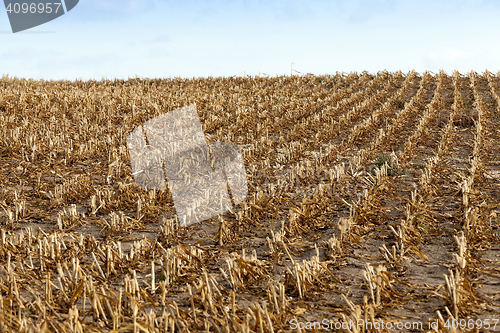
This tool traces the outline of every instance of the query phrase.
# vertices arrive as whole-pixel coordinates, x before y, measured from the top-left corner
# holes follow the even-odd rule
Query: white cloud
[[[170,38],[167,34],[163,33],[152,39],[148,40],[148,42],[153,43],[166,43],[170,42]]]
[[[0,54],[0,58],[4,61],[10,60],[23,61],[27,59],[32,59],[32,54],[36,54],[37,50],[33,47],[26,46],[23,46],[19,47],[12,47],[8,49],[1,53]]]
[[[163,58],[172,57],[173,55],[174,54],[170,51],[162,48],[151,48],[149,51],[149,56],[152,57],[159,58]]]
[[[156,6],[156,0],[87,0],[85,1],[80,1],[76,8],[70,12],[72,19],[87,21],[111,21],[123,17],[131,16],[150,11]]]
[[[432,52],[427,55],[422,57],[422,63],[425,68],[434,71],[442,69],[448,72],[450,72],[456,69],[463,73],[465,73],[471,70],[480,71],[487,69],[494,71],[498,70],[498,50],[492,50],[489,52],[483,47],[480,52],[472,52],[457,48],[450,47],[440,52]]]
[[[278,14],[274,17],[280,21],[294,21],[301,20],[308,17],[312,16],[314,13],[311,8],[309,3],[306,1],[287,1],[278,7]]]
[[[89,1],[89,5],[97,9],[102,10],[116,12],[121,13],[132,14],[144,11],[152,8],[153,2],[154,1],[148,0],[98,0],[98,1],[94,0],[93,1]]]
[[[454,48],[449,48],[442,52],[433,52],[429,55],[429,59],[431,60],[438,61],[451,61],[464,60],[471,59],[474,55],[470,52],[464,51]]]

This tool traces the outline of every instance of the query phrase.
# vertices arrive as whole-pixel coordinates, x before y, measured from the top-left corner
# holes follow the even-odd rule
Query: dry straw
[[[3,77],[0,81],[0,331],[39,332],[287,332],[292,318],[304,322],[327,318],[335,323],[362,320],[375,322],[433,318],[439,321],[441,332],[459,331],[442,326],[450,319],[489,317],[499,305],[487,296],[498,278],[498,163],[500,78],[494,73],[407,73],[382,71],[314,76],[143,79],[88,81],[37,81]],[[170,190],[145,190],[135,184],[125,140],[132,130],[156,116],[196,102],[207,142],[226,141],[241,145],[248,181],[249,197],[231,211],[193,226],[180,228]],[[414,308],[415,316],[393,310]],[[436,267],[449,268],[444,277]],[[344,332],[367,332],[353,327]]]

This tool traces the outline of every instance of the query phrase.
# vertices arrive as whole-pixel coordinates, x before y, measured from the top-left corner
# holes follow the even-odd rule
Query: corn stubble
[[[499,286],[500,133],[500,77],[491,73],[412,73],[340,73],[324,76],[241,77],[194,79],[78,81],[37,81],[3,77],[0,82],[0,332],[291,332],[290,320],[340,323],[351,320],[406,322],[422,321],[425,330],[428,321],[438,321],[440,332],[471,331],[475,329],[444,327],[448,320],[496,318],[500,312]],[[134,184],[126,143],[127,135],[140,124],[163,113],[196,103],[208,142],[229,141],[241,145],[248,176],[249,196],[232,211],[187,228],[179,228],[171,195],[167,190],[145,190]],[[377,328],[344,327],[343,332],[385,331]]]

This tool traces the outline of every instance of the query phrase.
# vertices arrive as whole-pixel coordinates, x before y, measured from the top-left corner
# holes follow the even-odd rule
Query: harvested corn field
[[[359,332],[422,331],[456,332],[500,331],[500,94],[500,76],[489,73],[406,73],[355,73],[318,76],[246,77],[110,81],[36,81],[4,77],[0,82],[0,243],[0,331],[26,332],[292,332],[319,331]],[[208,142],[233,142],[241,146],[248,180],[248,196],[232,211],[186,227],[179,227],[170,190],[147,190],[134,183],[126,140],[130,132],[150,118],[195,103]]]

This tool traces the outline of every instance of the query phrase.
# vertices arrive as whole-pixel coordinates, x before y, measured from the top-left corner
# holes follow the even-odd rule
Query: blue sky
[[[464,73],[472,69],[481,72],[487,69],[496,73],[500,66],[500,1],[490,0],[447,1],[363,0],[342,1],[298,0],[236,0],[232,1],[158,0],[80,0],[79,4],[71,11],[55,20],[23,32],[12,34],[7,14],[3,9],[0,13],[0,74],[33,79],[88,79],[142,77],[156,78],[177,77],[237,76],[265,74],[272,75],[290,75],[292,61],[293,68],[301,73],[325,74],[337,72],[395,70],[437,71],[442,68],[450,74],[455,68]]]

